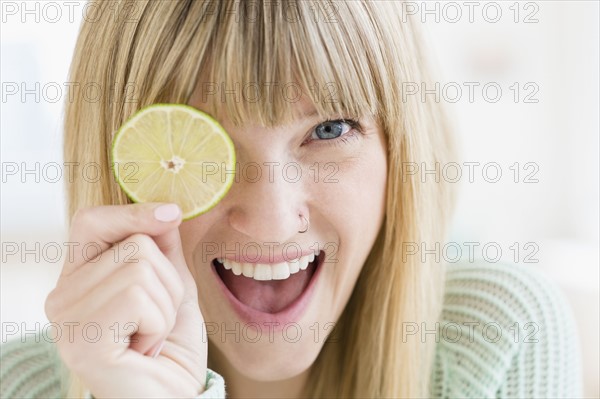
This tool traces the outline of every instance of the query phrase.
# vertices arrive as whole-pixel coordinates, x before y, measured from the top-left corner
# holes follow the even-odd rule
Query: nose
[[[306,228],[306,222],[304,218],[309,219],[305,203],[305,192],[303,188],[302,179],[296,181],[297,175],[292,180],[283,171],[286,164],[282,162],[256,162],[240,163],[236,175],[236,180],[231,188],[233,192],[227,196],[233,200],[229,203],[228,220],[231,227],[239,232],[260,243],[283,243],[290,242],[298,233]]]

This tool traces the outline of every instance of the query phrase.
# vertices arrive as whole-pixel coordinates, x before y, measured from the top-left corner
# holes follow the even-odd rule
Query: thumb
[[[188,268],[184,255],[178,226],[174,226],[174,227],[161,234],[151,236],[161,251],[173,265],[183,282],[185,292],[184,297],[184,301],[192,300],[195,304],[197,301],[197,286],[193,277]]]

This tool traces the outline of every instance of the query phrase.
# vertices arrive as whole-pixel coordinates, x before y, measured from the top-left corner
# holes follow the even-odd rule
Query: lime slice
[[[233,142],[220,124],[207,114],[187,105],[175,104],[155,104],[142,109],[124,123],[114,137],[112,148],[113,171],[117,181],[129,198],[135,202],[169,202],[176,203],[181,207],[184,221],[206,212],[216,205],[226,194],[232,185],[234,178],[235,154]]]

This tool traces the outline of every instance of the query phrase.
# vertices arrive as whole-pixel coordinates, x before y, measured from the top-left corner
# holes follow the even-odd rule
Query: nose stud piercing
[[[300,215],[303,220],[304,218],[306,226],[304,230],[298,232],[300,233],[304,233],[308,231],[309,227],[309,222],[307,218],[305,217],[306,216]]]

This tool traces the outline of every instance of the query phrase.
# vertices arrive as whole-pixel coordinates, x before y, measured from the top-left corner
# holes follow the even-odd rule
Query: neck
[[[228,398],[286,398],[291,399],[304,397],[303,391],[308,381],[309,369],[296,376],[284,380],[268,381],[259,381],[252,379],[241,373],[231,365],[227,359],[213,346],[209,362],[209,367],[224,377],[226,388],[226,393]]]

